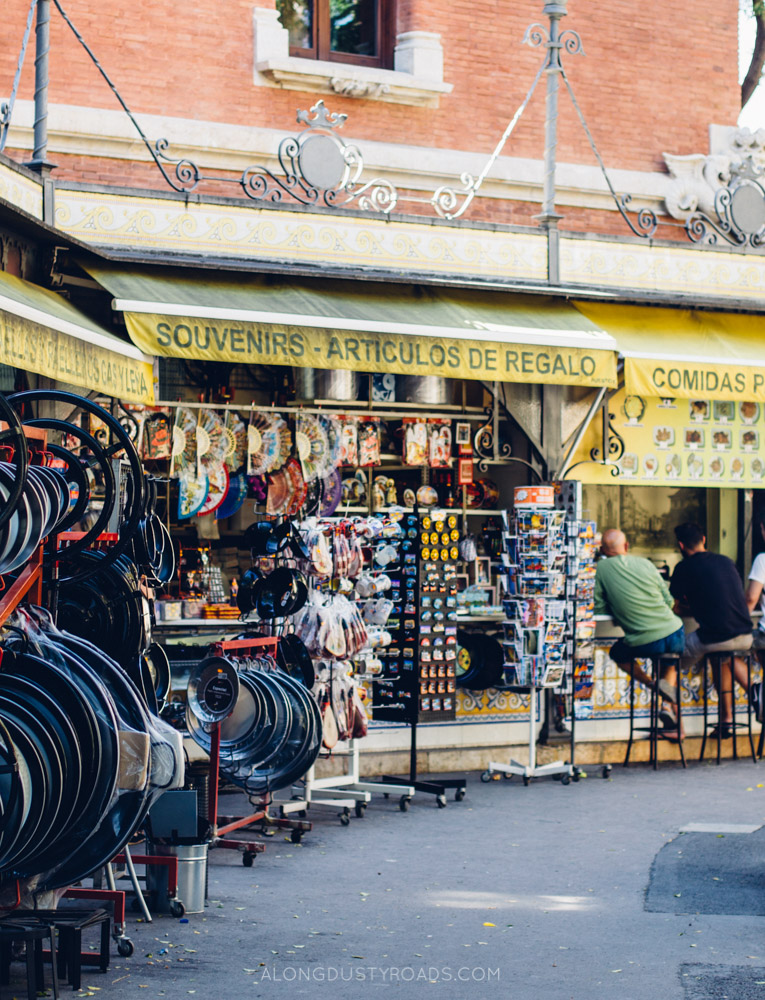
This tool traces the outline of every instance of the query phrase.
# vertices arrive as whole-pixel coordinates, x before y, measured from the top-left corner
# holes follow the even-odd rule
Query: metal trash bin
[[[204,911],[206,891],[207,864],[209,843],[205,841],[201,843],[187,844],[171,844],[151,843],[147,844],[149,854],[161,856],[176,856],[178,861],[177,897],[183,904],[187,914],[200,913]],[[154,908],[160,912],[172,912],[168,894],[167,869],[161,866],[147,867],[147,888],[155,901]]]

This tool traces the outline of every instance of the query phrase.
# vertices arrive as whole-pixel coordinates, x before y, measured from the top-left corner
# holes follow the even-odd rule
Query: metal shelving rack
[[[579,778],[579,771],[574,763],[575,741],[575,726],[573,710],[571,716],[570,761],[557,760],[541,765],[537,765],[537,696],[543,689],[562,687],[571,676],[575,657],[577,613],[576,598],[569,599],[568,576],[571,568],[566,527],[566,512],[560,509],[527,507],[516,510],[512,534],[505,514],[503,535],[509,555],[505,570],[512,582],[505,604],[515,615],[505,626],[513,638],[505,638],[504,647],[512,651],[512,662],[509,668],[518,678],[518,683],[508,683],[502,690],[529,695],[528,764],[513,760],[508,763],[491,761],[482,776],[482,781],[490,781],[495,774],[519,775],[527,786],[533,778],[552,777],[566,784]],[[532,608],[534,600],[539,602],[535,610],[537,617],[531,622],[524,622],[518,604],[525,601]],[[558,636],[548,643],[547,637],[554,628]],[[547,662],[550,654],[557,656],[553,663]],[[528,569],[534,563],[538,568]]]

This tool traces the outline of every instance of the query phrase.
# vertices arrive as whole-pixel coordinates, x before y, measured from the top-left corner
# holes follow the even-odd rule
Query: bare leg
[[[726,724],[732,723],[732,677],[729,659],[725,660],[720,664],[720,671],[714,670],[714,682],[717,689],[721,707],[721,721]]]
[[[742,687],[742,689],[748,692],[749,688],[749,682],[746,663],[743,659],[736,658],[734,662],[734,674],[736,682]]]
[[[653,682],[653,678],[649,675],[636,663],[627,662],[616,664],[620,669],[639,682],[646,686],[652,686]]]
[[[677,669],[673,664],[669,664],[664,670],[661,678],[668,681],[668,682],[673,688],[677,688]]]

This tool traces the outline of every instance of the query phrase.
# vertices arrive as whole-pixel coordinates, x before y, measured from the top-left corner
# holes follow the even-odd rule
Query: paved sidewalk
[[[87,972],[85,982],[97,987],[100,1000],[162,997],[237,1000],[242,997],[356,999],[392,988],[397,996],[521,1000],[738,1000],[765,996],[765,915],[757,893],[765,888],[765,842],[761,832],[715,832],[723,824],[747,825],[750,831],[765,820],[765,763],[740,762],[713,766],[615,769],[607,782],[594,767],[586,779],[566,787],[547,779],[525,787],[516,780],[483,784],[471,774],[466,799],[439,811],[430,797],[416,798],[407,814],[399,812],[396,800],[374,799],[364,816],[343,829],[331,809],[314,809],[314,830],[296,847],[277,832],[251,869],[242,868],[237,855],[221,851],[211,854],[209,907],[185,924],[166,916],[149,925],[130,922],[137,953],[131,960],[116,959],[107,976]],[[720,891],[720,916],[715,911],[715,893],[733,876],[747,889],[739,916],[734,893]],[[688,824],[704,824],[702,832],[679,834]]]

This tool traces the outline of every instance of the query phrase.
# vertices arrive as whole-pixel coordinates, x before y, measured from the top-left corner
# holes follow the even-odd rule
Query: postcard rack
[[[579,779],[580,773],[574,762],[575,738],[574,711],[571,716],[570,761],[557,760],[541,765],[537,763],[537,726],[538,694],[545,689],[573,688],[572,677],[575,657],[577,610],[576,592],[571,589],[568,576],[572,571],[566,510],[549,507],[530,506],[516,508],[510,521],[504,512],[502,570],[506,578],[504,606],[506,615],[503,645],[506,682],[502,690],[529,696],[528,764],[523,764],[515,760],[505,763],[491,761],[481,780],[488,781],[498,774],[519,775],[527,786],[533,778],[552,777],[566,784]]]

